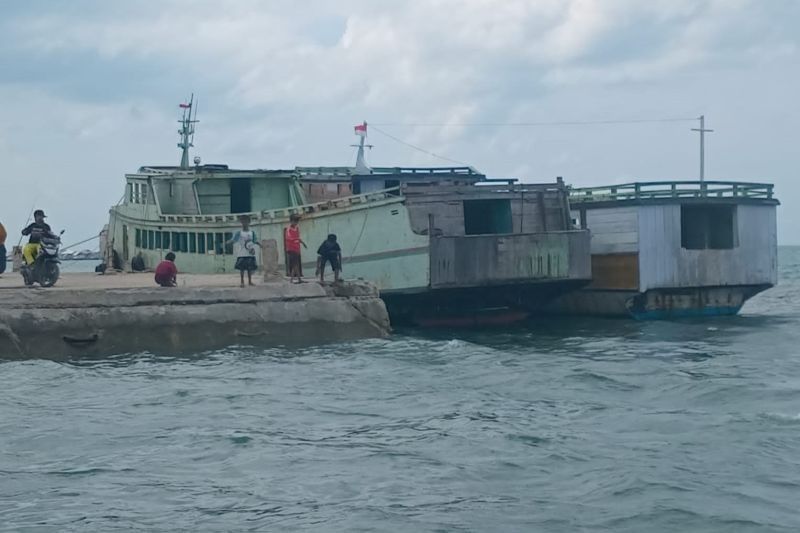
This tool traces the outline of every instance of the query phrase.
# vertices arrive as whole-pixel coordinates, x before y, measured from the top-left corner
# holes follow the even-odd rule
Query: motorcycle
[[[54,285],[58,279],[60,274],[60,261],[58,255],[61,244],[61,240],[60,236],[64,233],[63,229],[58,236],[42,236],[40,240],[40,250],[32,265],[23,265],[21,270],[26,286],[31,286],[35,283],[39,283],[43,287],[50,287]]]

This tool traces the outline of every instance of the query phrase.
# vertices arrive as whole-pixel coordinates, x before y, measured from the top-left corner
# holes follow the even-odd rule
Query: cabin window
[[[224,238],[222,233],[216,233],[215,236],[215,250],[216,254],[221,255],[224,253]]]
[[[385,180],[384,186],[387,189],[399,187],[401,185],[399,180]],[[399,196],[401,191],[397,190],[388,194],[395,196]]]
[[[498,234],[512,233],[512,218],[510,200],[504,199],[489,199],[487,200],[466,200],[463,202],[464,214],[464,226],[466,235]]]
[[[732,249],[738,245],[738,237],[736,229],[736,205],[683,205],[681,209],[681,246],[685,249]]]
[[[142,230],[138,229],[135,229],[135,247],[139,248],[142,247]]]
[[[206,238],[205,234],[201,233],[197,235],[197,253],[204,254],[206,253]]]
[[[148,188],[149,188],[147,184],[142,184],[141,187],[141,203],[146,204],[147,204],[148,196]]]
[[[155,248],[155,238],[154,233],[156,233],[152,230],[148,230],[147,233],[147,248],[151,250]]]
[[[192,253],[196,253],[197,251],[197,246],[196,233],[189,232],[188,235],[189,243],[188,241],[189,252]]]
[[[163,232],[162,235],[162,249],[169,250],[170,248],[170,233],[168,232]]]
[[[207,233],[206,236],[206,246],[208,251],[210,252],[215,249],[214,240],[214,234],[212,233]]]
[[[128,190],[128,203],[133,203],[134,201],[133,188],[133,184],[128,182],[127,186]]]
[[[161,249],[162,247],[162,232],[156,230],[155,235],[155,249]]]

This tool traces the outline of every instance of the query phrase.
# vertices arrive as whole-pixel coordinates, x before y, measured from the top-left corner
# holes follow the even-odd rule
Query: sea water
[[[748,302],[740,316],[688,321],[645,322],[577,318],[536,320],[518,328],[475,331],[402,331],[385,340],[371,340],[296,350],[237,347],[185,357],[124,354],[99,360],[0,362],[0,531],[566,531],[755,531],[800,531],[800,248],[780,248],[780,285]]]

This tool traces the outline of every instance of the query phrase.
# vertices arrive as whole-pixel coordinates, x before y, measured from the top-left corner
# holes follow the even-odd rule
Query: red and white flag
[[[183,103],[179,104],[180,109],[181,108],[186,109],[191,107],[191,104],[186,103]]]
[[[366,123],[365,123],[354,126],[355,134],[362,137],[366,137],[367,133],[367,127]]]

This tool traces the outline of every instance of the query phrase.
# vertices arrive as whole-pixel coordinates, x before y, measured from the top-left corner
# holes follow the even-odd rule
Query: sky
[[[178,164],[178,104],[195,94],[199,122],[192,156],[242,169],[355,164],[353,126],[365,119],[370,125],[368,162],[376,166],[446,166],[463,161],[492,177],[515,177],[527,182],[548,182],[560,176],[575,186],[597,186],[631,181],[697,179],[699,172],[698,116],[706,116],[706,179],[773,182],[782,204],[777,213],[780,244],[800,244],[800,183],[800,1],[792,0],[305,0],[247,0],[110,2],[103,0],[0,0],[0,221],[9,229],[11,245],[34,207],[44,209],[55,229],[65,229],[66,245],[98,234],[124,189],[124,174],[144,165]]]

